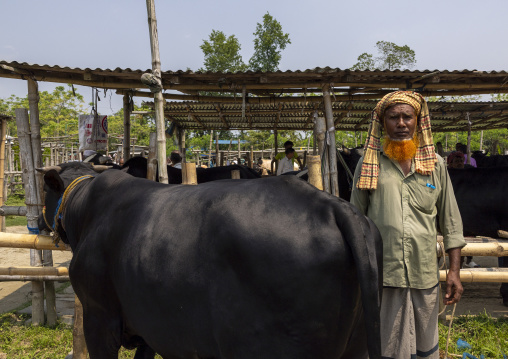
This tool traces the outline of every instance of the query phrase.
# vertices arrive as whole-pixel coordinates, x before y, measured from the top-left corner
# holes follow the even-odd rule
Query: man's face
[[[450,167],[453,168],[464,168],[464,159],[463,157],[455,156],[452,160],[450,164]]]
[[[294,152],[292,152],[286,155],[288,159],[292,159],[294,156]]]
[[[407,104],[396,104],[386,109],[384,116],[384,125],[388,136],[393,140],[409,140],[413,138],[417,123],[417,118],[413,107]]]

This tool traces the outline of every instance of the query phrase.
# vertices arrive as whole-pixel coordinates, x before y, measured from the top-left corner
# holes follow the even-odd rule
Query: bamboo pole
[[[151,180],[152,181],[156,181],[157,161],[156,154],[157,140],[156,133],[150,133],[149,142],[149,149],[147,165],[147,179]]]
[[[277,129],[274,129],[274,160],[277,156],[278,152],[278,133]],[[278,161],[276,161],[274,162],[272,158],[270,169],[272,173],[272,174],[276,174],[278,169]],[[275,164],[275,169],[274,167]]]
[[[186,161],[186,134],[185,130],[182,130],[181,133],[182,133],[181,138],[181,152],[180,154],[182,158],[182,163],[185,163]]]
[[[330,85],[323,85],[323,97],[325,110],[327,131],[328,139],[329,140],[328,147],[328,156],[330,181],[331,193],[335,196],[339,197],[338,176],[336,152],[335,133],[332,104],[331,100],[330,91]]]
[[[242,178],[240,176],[240,170],[232,170],[231,173],[231,178],[234,179],[238,179]]]
[[[479,271],[471,269],[466,270],[462,269],[460,271],[460,278],[461,282],[472,283],[476,282],[503,283],[508,283],[508,271],[495,271],[489,268],[489,271]],[[446,281],[446,270],[440,270],[439,273],[440,281],[442,282]]]
[[[123,122],[124,126],[123,149],[123,155],[124,163],[130,158],[130,154],[131,128],[130,116],[131,106],[129,93],[125,93],[123,97],[123,105],[124,115]]]
[[[69,276],[68,268],[64,267],[33,267],[29,266],[25,267],[22,266],[18,267],[0,267],[0,275],[43,275],[60,276],[64,275]]]
[[[165,101],[162,92],[161,69],[157,28],[157,22],[156,18],[154,0],[146,0],[148,17],[148,22],[150,35],[150,39],[152,59],[152,73],[159,82],[161,88],[154,93],[155,117],[157,136],[157,157],[159,165],[159,182],[166,184],[168,183],[168,179],[166,153],[166,142],[164,120],[164,107]]]
[[[61,282],[70,280],[69,276],[59,275],[60,276],[46,275],[0,275],[0,282],[13,281],[23,281],[21,282],[30,281],[57,281]]]
[[[43,166],[41,146],[40,124],[39,115],[39,95],[37,82],[28,77],[27,83],[28,87],[28,96],[30,112],[30,118],[31,144],[34,168],[39,168]],[[56,295],[53,281],[44,282],[46,301],[46,317],[48,325],[53,326],[57,324],[56,301]],[[42,215],[43,191],[44,182],[42,173],[34,171],[36,186],[34,189],[37,200],[37,216]],[[42,252],[43,261],[43,265],[51,267],[53,266],[52,250],[46,250]],[[28,232],[39,234],[38,230]]]
[[[211,130],[210,133],[209,154],[209,160],[208,167],[211,168],[212,166],[212,156],[213,138],[213,130]]]
[[[193,163],[182,163],[182,184],[189,185],[196,185],[198,184],[197,180],[196,165]]]
[[[73,355],[72,359],[87,359],[87,350],[84,333],[83,324],[83,308],[79,299],[75,294],[75,307],[74,316],[73,339]]]
[[[309,183],[315,187],[320,190],[323,190],[323,182],[321,170],[321,161],[319,156],[311,156],[310,154],[307,158],[308,171]]]
[[[329,163],[327,160],[328,156],[328,152],[325,151],[326,124],[325,118],[321,117],[317,117],[314,129],[316,137],[318,148],[318,157],[320,157],[321,165],[323,170],[322,176],[323,182],[322,188],[326,192],[330,193],[330,182]]]
[[[4,247],[7,248],[22,248],[42,250],[62,250],[60,251],[69,250],[70,252],[70,247],[62,242],[57,246],[53,243],[53,238],[49,236],[42,235],[26,234],[0,233],[0,248]]]
[[[461,249],[461,256],[490,256],[499,257],[508,256],[508,242],[493,241],[486,243],[467,243],[466,246]],[[438,257],[443,257],[442,247],[438,242],[437,247],[437,253]]]
[[[249,165],[250,168],[254,167],[253,166],[254,160],[253,147],[251,144],[250,148]]]
[[[24,176],[25,194],[27,209],[27,217],[28,227],[34,228],[38,228],[38,212],[37,207],[38,199],[36,193],[36,184],[33,164],[34,164],[28,117],[28,111],[25,109],[17,109],[15,110],[20,150],[20,154]],[[34,281],[32,284],[32,324],[37,325],[44,324],[44,287],[43,283]],[[43,262],[42,259],[42,252],[39,250],[30,250],[30,263],[32,266],[41,267]]]
[[[7,128],[7,119],[1,120],[0,137],[0,142],[1,140],[0,147],[0,190],[1,188],[0,197],[0,206],[4,205],[6,198],[4,171],[5,169],[5,147]],[[1,231],[5,233],[5,217],[1,216]]]
[[[215,150],[216,158],[216,165],[219,166],[219,165],[222,166],[222,164],[219,159],[219,131],[216,131],[216,135],[215,140],[216,138]]]
[[[241,141],[239,136],[238,141],[238,149],[237,164],[240,165],[241,163]]]

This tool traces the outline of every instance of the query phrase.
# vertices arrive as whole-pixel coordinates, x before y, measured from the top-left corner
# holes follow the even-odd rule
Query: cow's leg
[[[154,359],[156,354],[154,350],[149,347],[147,344],[139,346],[136,350],[136,353],[134,357],[134,359]]]
[[[90,359],[117,359],[119,350],[121,346],[121,337],[122,327],[120,317],[112,317],[111,314],[98,310],[87,309],[84,307],[83,329],[84,329],[86,343],[89,353]]]

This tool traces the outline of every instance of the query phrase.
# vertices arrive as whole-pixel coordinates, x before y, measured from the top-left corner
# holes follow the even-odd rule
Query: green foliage
[[[247,69],[247,67],[244,63],[240,54],[241,46],[235,35],[227,36],[221,31],[212,30],[208,40],[203,40],[203,43],[200,47],[204,54],[204,70],[216,72],[232,72],[243,71]]]
[[[359,71],[371,70],[375,69],[376,65],[375,66],[375,61],[372,54],[364,53],[357,57],[357,63],[351,67],[351,70],[361,70]]]
[[[270,72],[278,70],[278,66],[281,59],[281,50],[285,49],[287,45],[291,43],[288,33],[283,32],[281,24],[267,12],[263,17],[263,23],[258,23],[254,33],[255,37],[254,42],[254,53],[250,60],[249,59],[250,68],[255,71],[259,71]]]
[[[383,70],[387,69],[389,70],[411,68],[416,64],[415,52],[407,45],[399,46],[394,43],[385,41],[379,41],[375,44],[379,55],[375,58],[372,54],[364,53],[359,56],[356,64],[351,67],[352,70],[370,70],[379,69]]]
[[[63,86],[57,86],[52,93],[45,91],[39,93],[40,98],[39,103],[39,118],[41,126],[41,137],[48,137],[70,135],[78,135],[78,115],[84,113],[84,103],[83,96],[72,91],[72,87],[68,84],[67,89]],[[28,100],[28,96],[21,98],[13,95],[6,99],[0,99],[0,113],[4,113],[14,117],[16,108],[29,108]],[[9,134],[12,136],[17,136],[16,121],[9,121]]]
[[[485,313],[477,316],[462,316],[454,320],[452,327],[449,344],[449,354],[464,354],[458,350],[456,345],[457,339],[462,339],[471,345],[472,349],[468,350],[467,352],[479,358],[481,354],[488,358],[502,358],[504,354],[508,354],[508,318],[493,319]],[[448,332],[448,326],[439,323],[439,345],[442,352],[446,349],[446,343]]]

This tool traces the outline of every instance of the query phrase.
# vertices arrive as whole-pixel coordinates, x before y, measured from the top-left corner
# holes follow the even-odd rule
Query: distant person
[[[444,158],[445,156],[444,150],[441,142],[437,142],[436,145],[436,151],[440,156]]]
[[[277,171],[277,176],[278,176],[284,173],[294,171],[294,167],[293,160],[295,152],[296,151],[292,148],[287,148],[285,151],[285,157],[284,157],[280,160],[279,165]]]
[[[459,151],[463,153],[464,155],[464,164],[467,164],[467,160],[468,156],[467,151],[467,146],[461,143],[457,143],[456,146],[456,151]],[[475,159],[471,157],[470,161],[470,165],[474,167],[477,167],[477,164]]]
[[[170,156],[170,160],[173,168],[182,169],[182,165],[181,164],[182,158],[178,152],[172,152]]]
[[[278,153],[272,161],[271,168],[273,168],[273,163],[281,160],[286,157],[285,151],[280,153]],[[294,156],[292,160],[293,165],[296,159],[296,162],[297,160],[300,169],[303,169],[303,165],[299,157],[298,153],[294,152]],[[293,148],[293,144],[294,145],[292,141],[285,141],[284,146],[285,150],[289,148]],[[293,168],[292,171],[294,170]]]

